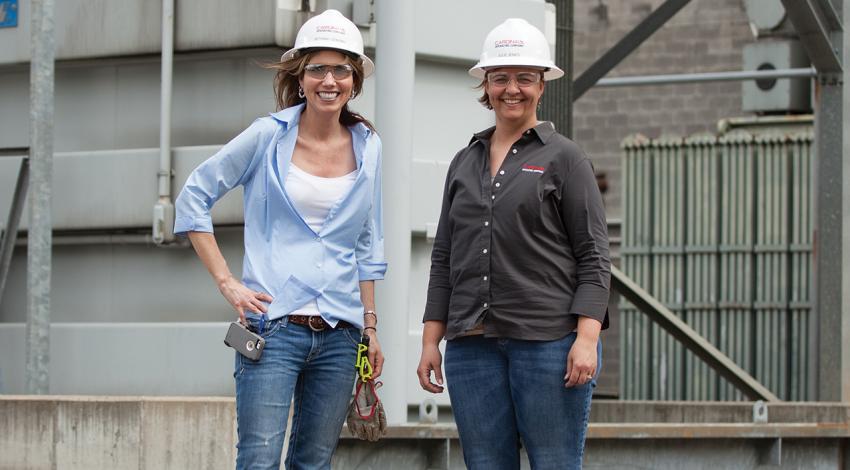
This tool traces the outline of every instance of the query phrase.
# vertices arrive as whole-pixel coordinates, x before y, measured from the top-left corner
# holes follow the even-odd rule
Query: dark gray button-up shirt
[[[575,143],[556,132],[551,122],[543,122],[525,133],[511,148],[492,181],[489,163],[490,140],[494,127],[474,135],[469,145],[455,156],[447,173],[440,219],[432,253],[432,263],[424,321],[437,320],[447,323],[446,339],[451,340],[482,322],[486,336],[533,340],[554,340],[565,336],[577,326],[578,315],[595,318],[608,327],[607,307],[610,283],[610,266],[606,220],[602,200],[590,161]]]

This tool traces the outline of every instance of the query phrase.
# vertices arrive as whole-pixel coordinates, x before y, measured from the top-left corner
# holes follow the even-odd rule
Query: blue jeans
[[[236,399],[238,437],[236,469],[279,469],[290,404],[294,396],[294,406],[291,434],[285,463],[287,469],[329,469],[345,418],[355,378],[354,368],[359,332],[352,328],[339,328],[315,332],[306,326],[289,324],[287,316],[266,323],[265,332],[266,345],[260,360],[255,362],[236,353],[235,365]],[[248,320],[255,328],[259,323],[256,316],[248,315]]]
[[[595,379],[585,385],[566,388],[564,379],[567,356],[577,336],[574,332],[561,339],[553,341],[529,341],[500,338],[486,338],[481,335],[464,337],[448,341],[445,356],[445,368],[448,390],[466,465],[470,470],[512,470],[520,468],[519,440],[525,446],[532,469],[580,469]],[[597,377],[601,361],[601,340],[598,346]]]

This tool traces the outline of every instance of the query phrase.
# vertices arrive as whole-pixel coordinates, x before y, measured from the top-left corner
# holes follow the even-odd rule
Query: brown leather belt
[[[306,326],[315,331],[322,331],[328,329],[333,329],[321,316],[315,315],[289,315],[288,318],[290,323]],[[357,328],[346,321],[339,320],[335,329],[346,328]]]

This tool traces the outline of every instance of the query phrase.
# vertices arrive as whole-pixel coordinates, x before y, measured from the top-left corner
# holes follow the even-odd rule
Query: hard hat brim
[[[486,76],[487,69],[491,69],[505,67],[525,67],[540,68],[544,69],[543,77],[545,81],[551,81],[563,77],[565,72],[553,64],[545,64],[532,61],[519,61],[513,58],[491,60],[484,64],[480,62],[473,67],[469,69],[468,73],[473,77],[483,81]]]
[[[292,48],[286,51],[281,57],[281,62],[287,61],[294,58],[304,49],[310,49],[311,51],[322,50],[330,50],[340,52],[349,56],[354,55],[360,58],[363,71],[364,79],[370,77],[374,72],[375,66],[373,61],[367,55],[335,47],[330,47],[314,46],[307,48]]]

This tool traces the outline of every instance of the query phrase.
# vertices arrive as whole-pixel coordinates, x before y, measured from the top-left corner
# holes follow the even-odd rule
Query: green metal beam
[[[612,287],[639,310],[648,315],[650,319],[666,331],[750,398],[774,402],[779,402],[779,398],[714,346],[618,269],[612,265],[611,270]]]

